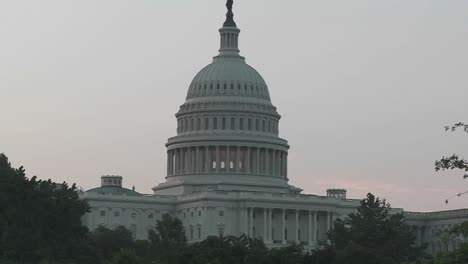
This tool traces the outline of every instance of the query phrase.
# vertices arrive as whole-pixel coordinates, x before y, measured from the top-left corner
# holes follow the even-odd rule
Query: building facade
[[[122,187],[122,176],[102,176],[100,187],[89,190],[81,194],[81,198],[89,202],[91,210],[82,220],[92,230],[101,225],[112,227],[123,225],[129,228],[137,239],[146,239],[148,234],[162,214],[168,213],[177,217],[183,222],[189,242],[197,242],[214,235],[246,235],[262,238],[268,247],[281,246],[292,242],[301,243],[307,247],[314,247],[321,241],[325,241],[327,232],[336,218],[344,217],[359,206],[359,200],[347,199],[345,189],[329,189],[326,196],[303,194],[301,189],[288,183],[288,142],[279,136],[281,116],[271,101],[267,84],[259,73],[245,62],[238,48],[240,31],[233,20],[232,5],[228,4],[228,14],[220,32],[220,45],[219,54],[213,58],[213,62],[198,72],[189,87],[185,101],[176,114],[177,122],[177,134],[167,140],[167,172],[166,181],[152,188],[153,194],[145,195]],[[407,213],[408,218],[418,230],[418,244],[434,238],[424,235],[431,223],[440,219],[430,214]],[[453,223],[468,219],[468,212],[460,210],[459,217],[451,219]]]

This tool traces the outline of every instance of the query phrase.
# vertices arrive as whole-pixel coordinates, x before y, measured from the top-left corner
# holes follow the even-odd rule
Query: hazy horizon
[[[444,126],[462,121],[468,122],[468,1],[405,0],[385,1],[360,0],[352,1],[323,1],[235,0],[234,5],[235,20],[240,30],[240,49],[247,62],[261,73],[268,85],[272,101],[281,115],[280,136],[290,142],[288,176],[291,184],[304,189],[304,193],[324,195],[327,188],[346,188],[349,198],[362,199],[368,191],[387,199],[393,206],[412,211],[445,210],[468,207],[468,195],[453,199],[446,206],[445,199],[468,188],[460,171],[435,173],[434,160],[456,153],[468,158],[468,134],[444,132]],[[143,193],[151,193],[151,188],[164,180],[166,172],[166,139],[176,134],[175,112],[184,101],[191,80],[217,53],[219,42],[218,30],[224,21],[225,0],[190,1],[60,0],[25,1],[2,1],[0,8],[0,148],[16,168],[23,164],[28,175],[60,182],[76,183],[85,189],[100,186],[100,175],[114,174],[123,176],[125,186]]]

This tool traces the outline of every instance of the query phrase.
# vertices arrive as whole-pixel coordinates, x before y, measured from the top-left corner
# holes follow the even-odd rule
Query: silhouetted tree
[[[134,240],[131,231],[123,226],[119,226],[114,229],[110,229],[104,226],[100,226],[91,233],[91,239],[95,247],[100,260],[103,262],[112,258],[117,252],[121,252],[123,250],[133,250],[135,246]]]
[[[403,213],[392,213],[390,205],[384,199],[380,199],[369,193],[365,199],[361,200],[361,204],[356,213],[351,213],[346,220],[339,219],[334,223],[334,227],[328,234],[331,244],[325,250],[334,251],[332,263],[363,264],[392,264],[416,260],[421,256],[422,248],[414,246],[415,236],[410,226],[404,223]]]
[[[49,180],[45,181],[37,179],[37,177],[27,178],[23,166],[17,169],[13,168],[5,155],[0,153],[0,258],[18,261],[35,263],[41,260],[60,261],[70,261],[78,259],[82,264],[93,260],[87,237],[88,229],[81,222],[81,217],[89,210],[88,203],[79,199],[76,186],[69,187],[66,183],[56,184]]]
[[[173,217],[169,214],[164,214],[161,220],[157,220],[156,225],[156,231],[151,230],[149,233],[149,239],[151,242],[153,250],[153,254],[149,254],[154,258],[160,263],[175,264],[182,263],[187,246],[187,241],[184,228],[181,221],[177,218]]]

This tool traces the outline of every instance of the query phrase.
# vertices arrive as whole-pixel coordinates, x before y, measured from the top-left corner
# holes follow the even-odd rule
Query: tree
[[[156,225],[156,232],[152,230],[149,233],[149,239],[154,249],[152,254],[148,257],[154,258],[160,262],[169,264],[186,263],[182,261],[184,256],[183,255],[186,249],[187,245],[187,241],[184,228],[182,222],[177,218],[173,217],[169,214],[164,214],[161,220],[157,220]]]
[[[101,262],[109,260],[113,257],[116,252],[120,252],[124,250],[134,249],[134,240],[131,231],[127,229],[123,226],[118,226],[113,230],[101,225],[97,228],[91,233],[91,239],[96,249],[98,255]]]
[[[235,264],[265,263],[266,258],[268,251],[265,245],[261,239],[248,237],[245,234],[238,237],[234,236],[221,237],[215,236],[211,236],[203,241],[194,244],[190,246],[189,250],[190,264],[205,264],[207,263],[216,264],[226,263]]]
[[[384,199],[377,198],[369,192],[366,198],[361,201],[356,213],[351,213],[346,220],[339,219],[334,223],[334,227],[328,234],[331,244],[324,249],[335,253],[333,263],[362,264],[387,264],[399,263],[418,259],[421,255],[422,249],[414,245],[415,239],[415,235],[410,227],[404,223],[403,214],[391,212],[390,204]]]
[[[81,218],[89,209],[88,203],[79,199],[76,185],[69,186],[65,183],[59,185],[49,180],[40,180],[35,176],[29,179],[27,178],[23,166],[17,169],[13,168],[5,155],[0,153],[0,258],[23,262],[31,262],[36,263],[42,260],[59,261],[78,261],[82,263],[93,262],[92,256],[87,238],[88,229],[81,222]]]

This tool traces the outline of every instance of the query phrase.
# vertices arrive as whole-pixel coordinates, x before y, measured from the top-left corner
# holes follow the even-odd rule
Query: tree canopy
[[[421,255],[422,249],[415,246],[415,235],[410,226],[404,223],[403,214],[391,212],[390,204],[384,199],[380,199],[369,193],[365,199],[361,200],[360,206],[355,213],[351,213],[346,219],[338,219],[334,224],[334,228],[329,232],[330,248],[334,253],[334,259],[333,263],[364,264],[387,264],[399,263],[418,259]]]
[[[0,153],[0,258],[17,260],[24,262],[36,262],[40,260],[71,260],[73,256],[89,250],[87,239],[88,229],[81,222],[81,218],[89,209],[87,203],[79,199],[76,185],[69,187],[66,183],[57,184],[49,180],[40,180],[36,177],[27,178],[23,166],[17,169],[13,168],[5,155]]]

